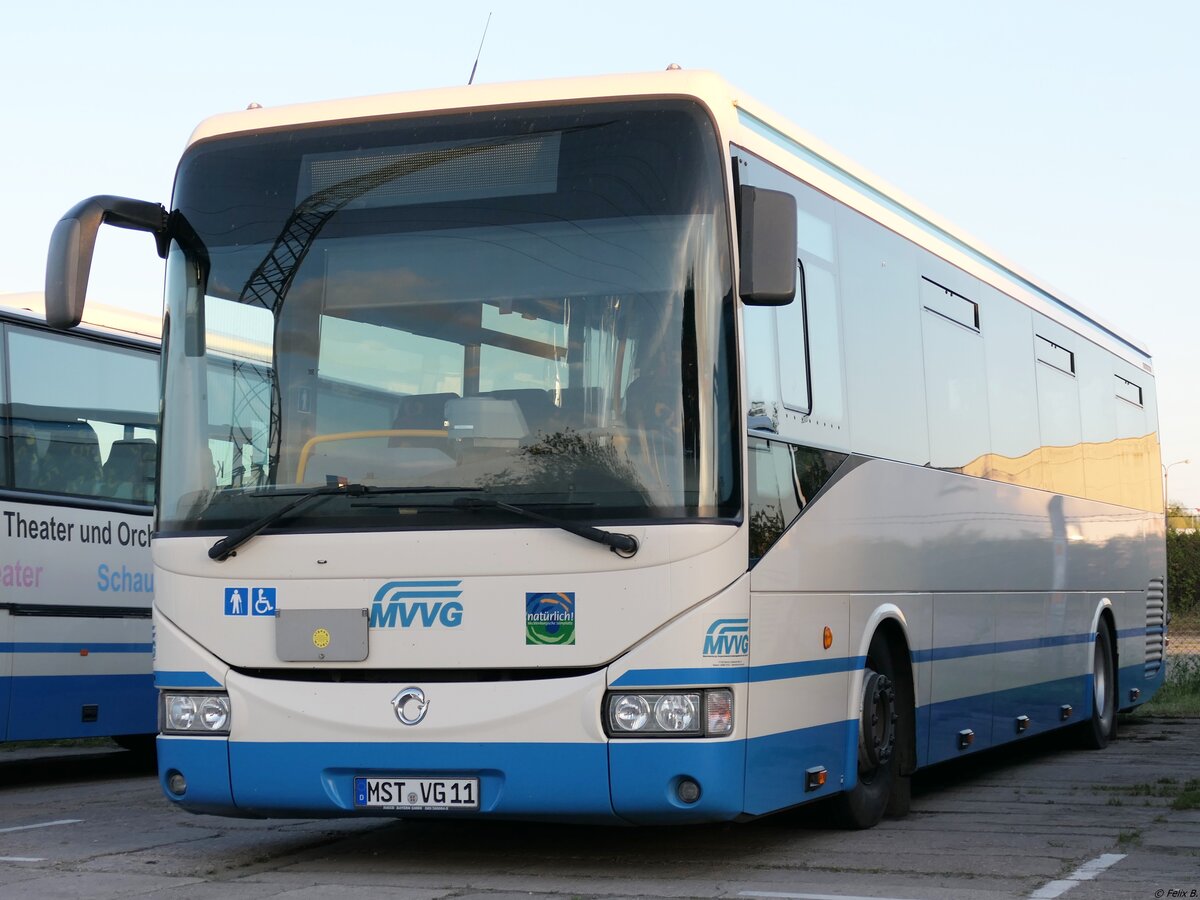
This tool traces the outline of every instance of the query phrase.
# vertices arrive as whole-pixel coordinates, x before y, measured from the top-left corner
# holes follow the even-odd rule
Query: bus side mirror
[[[72,328],[81,321],[86,299],[86,292],[97,234],[102,223],[130,229],[151,232],[155,236],[160,256],[166,258],[168,214],[163,205],[108,195],[89,198],[76,205],[61,218],[52,232],[47,262],[45,292],[45,307],[47,324],[60,329]]]
[[[746,305],[779,306],[789,304],[795,298],[797,278],[797,208],[795,198],[789,193],[740,184],[738,196],[738,232],[740,264],[739,294]]]

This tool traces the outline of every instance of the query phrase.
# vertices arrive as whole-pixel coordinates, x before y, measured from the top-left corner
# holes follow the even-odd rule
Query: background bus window
[[[12,440],[10,433],[8,417],[0,405],[0,488],[11,487],[13,478],[10,447]],[[7,380],[5,369],[6,343],[5,336],[8,328],[0,322],[0,404],[4,403],[7,396],[6,386]]]
[[[157,442],[158,377],[156,356],[95,341],[84,341],[11,326],[8,331],[8,374],[11,398],[9,424],[13,453],[12,486],[17,489],[150,504],[154,501]]]

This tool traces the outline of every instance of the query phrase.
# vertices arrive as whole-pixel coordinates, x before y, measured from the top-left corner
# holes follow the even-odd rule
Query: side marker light
[[[825,650],[829,650],[831,648],[833,641],[833,634],[830,628],[826,626],[823,632],[823,646]]]

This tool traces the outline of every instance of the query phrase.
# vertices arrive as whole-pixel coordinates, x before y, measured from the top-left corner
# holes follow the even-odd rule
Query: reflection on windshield
[[[453,119],[372,127],[366,137],[347,125],[238,146],[206,145],[181,167],[180,208],[205,245],[209,267],[191,266],[177,244],[167,270],[172,333],[168,363],[162,526],[166,531],[235,528],[269,514],[275,491],[303,486],[469,487],[508,503],[559,504],[584,519],[729,516],[737,509],[728,340],[729,269],[717,148],[706,119],[686,103],[595,110],[498,117],[483,135]],[[352,505],[334,496],[295,518],[322,527],[472,527],[442,494],[423,495],[419,517]]]

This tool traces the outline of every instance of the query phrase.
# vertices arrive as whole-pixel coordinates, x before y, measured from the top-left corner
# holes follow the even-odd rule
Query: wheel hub
[[[889,762],[894,752],[896,740],[896,724],[898,716],[894,683],[887,676],[868,669],[864,675],[862,712],[860,722],[859,757],[859,775],[872,773]]]

